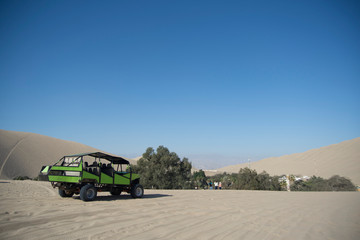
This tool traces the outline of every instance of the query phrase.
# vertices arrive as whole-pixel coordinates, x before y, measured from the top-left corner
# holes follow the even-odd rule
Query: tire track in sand
[[[13,152],[17,147],[20,143],[28,137],[28,133],[27,135],[19,140],[9,152],[5,159],[4,160],[2,165],[0,169],[0,177],[2,174],[2,172],[5,165],[8,160]]]

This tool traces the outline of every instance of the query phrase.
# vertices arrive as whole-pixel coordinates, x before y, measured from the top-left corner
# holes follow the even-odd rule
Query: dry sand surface
[[[36,177],[43,165],[48,165],[53,164],[64,155],[98,151],[100,150],[78,143],[54,138],[38,134],[1,130],[0,128],[0,178],[5,179],[11,179],[17,176],[23,176]],[[314,175],[327,178],[335,175],[339,175],[351,179],[354,184],[360,185],[360,138],[350,140],[317,149],[310,150],[306,152],[265,159],[250,164],[252,169],[256,169],[259,173],[264,170],[272,175],[293,174],[305,175],[310,176]],[[248,164],[240,164],[222,168],[214,171],[205,171],[208,176],[214,175],[221,172],[238,173],[240,168],[248,167]],[[136,160],[128,160],[135,165]]]
[[[75,154],[89,152],[96,152],[100,150],[94,148],[83,144],[54,138],[38,134],[3,130],[0,129],[0,179],[11,179],[17,176],[23,176],[36,177],[43,165],[48,165],[53,164],[65,155]]]
[[[354,139],[316,149],[309,150],[303,153],[299,153],[277,157],[269,158],[251,163],[250,168],[255,169],[259,172],[265,171],[272,175],[292,174],[312,176],[313,175],[328,178],[334,175],[338,175],[349,178],[355,184],[360,185],[360,138],[356,138]],[[247,162],[246,164],[233,165],[218,169],[218,172],[238,173],[240,169],[248,166]]]
[[[72,154],[84,152],[93,152],[97,149],[75,142],[62,140],[38,134],[21,132],[0,130],[0,178],[9,178],[11,179],[16,176],[26,176],[33,177],[37,176],[42,166],[45,165],[53,164],[63,156],[68,154]]]
[[[1,239],[158,239],[342,239],[360,239],[360,192],[328,192],[324,193],[247,191],[211,190],[145,190],[145,196],[141,199],[133,199],[127,194],[116,197],[111,196],[107,193],[99,193],[98,200],[91,202],[83,202],[76,196],[69,199],[60,198],[55,190],[46,182],[24,181],[0,180],[0,225]]]

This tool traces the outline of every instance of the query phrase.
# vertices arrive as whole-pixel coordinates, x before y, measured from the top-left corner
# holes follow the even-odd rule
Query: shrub
[[[237,181],[235,185],[236,189],[249,190],[272,190],[279,191],[281,190],[281,186],[278,180],[278,177],[272,177],[267,173],[265,171],[261,172],[263,173],[257,174],[256,170],[252,170],[248,168],[243,168],[245,169],[240,169],[240,170],[237,177]]]
[[[252,170],[248,168],[243,168],[245,169],[240,169],[237,180],[236,185],[236,189],[249,190],[258,190],[258,181],[256,180],[257,174],[256,170]]]
[[[320,177],[313,176],[307,181],[297,181],[291,186],[291,190],[294,191],[355,191],[356,189],[355,185],[348,179],[337,175],[334,176],[328,179],[324,179]]]
[[[207,187],[207,178],[203,170],[200,169],[199,171],[193,173],[192,178],[193,181],[195,186],[198,188],[203,188]]]
[[[16,176],[18,177],[14,177],[13,180],[31,180],[31,178],[27,176]]]
[[[331,190],[334,191],[356,191],[356,186],[348,179],[344,177],[341,177],[337,175],[334,175],[336,176],[332,176],[329,180],[328,178],[328,184]]]

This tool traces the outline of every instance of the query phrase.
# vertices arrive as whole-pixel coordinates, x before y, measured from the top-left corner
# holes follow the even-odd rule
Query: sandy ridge
[[[0,130],[0,178],[11,179],[17,176],[24,176],[35,177],[38,173],[43,165],[47,165],[52,164],[65,155],[86,152],[100,151],[100,150],[78,143],[45,136],[38,134]],[[351,179],[355,184],[360,185],[360,137],[350,140],[324,147],[307,151],[303,153],[298,153],[284,156],[265,159],[251,163],[251,168],[255,169],[259,172],[265,171],[272,175],[293,174],[305,175],[310,176],[314,175],[327,178],[337,174]],[[222,172],[237,173],[240,168],[248,167],[248,164],[239,164],[218,169],[214,171],[207,171],[206,174],[211,175]],[[136,161],[129,160],[135,163]]]
[[[13,152],[16,148],[22,141],[26,139],[27,135],[25,135],[25,136],[21,138],[21,139],[17,141],[15,145],[11,149],[5,158],[2,162],[1,168],[0,171],[0,177],[2,174],[3,168],[5,167],[6,163]]]
[[[256,162],[251,162],[250,168],[255,169],[259,172],[265,171],[272,175],[293,174],[305,175],[310,176],[314,175],[328,178],[334,175],[340,175],[351,179],[356,184],[360,185],[360,138],[356,138],[354,139],[308,151],[279,157],[274,157],[261,160]],[[229,166],[223,168],[217,169],[218,173],[224,172],[233,173],[237,173],[242,168],[248,167],[248,163],[244,164],[241,164]]]

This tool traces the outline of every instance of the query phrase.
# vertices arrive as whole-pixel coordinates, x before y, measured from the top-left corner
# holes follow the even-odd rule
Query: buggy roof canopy
[[[105,159],[113,163],[114,164],[129,164],[129,161],[121,157],[114,156],[100,152],[94,152],[92,153],[85,153],[72,155],[64,156],[67,157],[78,157],[87,156],[91,156],[96,158]]]

